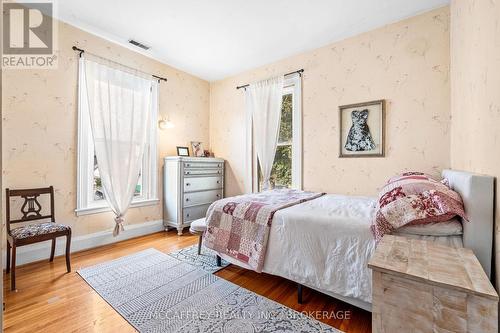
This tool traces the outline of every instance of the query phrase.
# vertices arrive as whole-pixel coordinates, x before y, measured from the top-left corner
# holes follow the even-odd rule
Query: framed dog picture
[[[385,128],[385,100],[378,100],[369,102],[340,106],[339,110],[340,138],[339,157],[383,157],[385,140],[384,136]]]
[[[198,157],[205,157],[203,146],[201,142],[193,141],[191,141],[191,145],[193,154],[193,156]]]

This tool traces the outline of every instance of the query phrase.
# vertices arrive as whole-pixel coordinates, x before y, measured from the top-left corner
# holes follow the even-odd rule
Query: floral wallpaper
[[[187,146],[191,139],[208,143],[209,99],[209,83],[200,79],[95,36],[62,22],[58,22],[58,68],[54,70],[3,70],[3,187],[23,188],[53,185],[55,188],[56,216],[59,222],[71,225],[74,237],[111,229],[114,224],[111,213],[95,214],[77,217],[74,211],[76,207],[77,133],[77,71],[78,56],[71,48],[74,44],[93,53],[151,73],[167,77],[169,81],[160,83],[160,115],[164,117],[168,114],[175,125],[173,129],[159,130],[158,161],[159,166],[158,191],[160,199],[162,198],[162,157],[176,154],[175,146]],[[130,209],[126,216],[125,225],[163,219],[161,201],[157,205]]]
[[[158,155],[159,173],[158,194],[162,200],[162,157],[175,154],[176,145],[187,146],[190,140],[209,143],[216,155],[226,159],[226,196],[243,193],[245,169],[245,132],[244,93],[235,86],[303,68],[303,183],[305,189],[347,194],[374,195],[388,177],[403,170],[418,170],[437,175],[444,168],[449,167],[500,176],[500,162],[497,156],[500,149],[500,58],[500,4],[493,1],[467,1],[451,0],[451,7],[444,7],[232,77],[212,83],[207,82],[66,24],[58,21],[58,68],[54,70],[3,70],[2,95],[3,187],[20,188],[53,185],[56,190],[56,216],[59,221],[71,225],[75,236],[110,230],[114,224],[111,212],[76,217],[77,73],[77,55],[70,47],[75,45],[116,61],[169,78],[167,83],[161,83],[160,100],[160,115],[165,117],[169,115],[176,128],[159,131]],[[338,106],[386,98],[386,158],[338,159]],[[126,225],[162,219],[162,203],[156,205],[130,209],[126,217]],[[500,207],[500,195],[496,194],[496,207]],[[500,234],[500,228],[497,223],[496,236]],[[500,253],[496,245],[497,263]]]
[[[303,86],[303,186],[308,190],[361,195],[373,195],[390,176],[403,170],[418,170],[437,175],[450,164],[449,7],[444,7],[357,36],[216,82],[210,84],[210,142],[215,154],[227,158],[226,193],[232,195],[244,192],[245,156],[245,121],[244,92],[234,87],[304,67]],[[386,158],[339,158],[339,139],[338,106],[368,101],[387,99],[386,122]]]
[[[451,0],[451,100],[452,132],[451,145],[451,164],[453,168],[491,175],[500,178],[500,34],[500,3],[493,1],[467,1]],[[496,287],[500,286],[500,276],[498,268],[500,264],[500,211],[500,197],[497,184],[496,188],[495,239]]]
[[[56,215],[61,222],[70,224],[76,236],[112,229],[112,213],[106,213],[75,217],[76,202],[77,55],[70,47],[75,45],[119,62],[167,77],[169,82],[161,84],[160,112],[164,117],[168,114],[176,127],[159,132],[159,192],[161,200],[161,157],[174,154],[176,145],[188,145],[190,140],[209,143],[216,156],[226,158],[226,196],[243,192],[243,177],[245,170],[245,124],[243,91],[234,89],[240,85],[304,67],[303,88],[303,180],[305,189],[350,194],[373,195],[389,176],[402,170],[418,169],[435,175],[450,164],[449,7],[439,9],[250,71],[217,82],[209,83],[59,21],[59,65],[57,70],[4,70],[3,87],[3,164],[4,187],[29,187],[54,185],[56,192]],[[386,136],[386,158],[338,159],[338,106],[378,99],[387,99]],[[161,219],[163,209],[158,205],[131,209],[126,217],[126,225]]]

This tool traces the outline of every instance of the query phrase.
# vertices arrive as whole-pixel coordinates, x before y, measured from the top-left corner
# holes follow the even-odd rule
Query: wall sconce
[[[170,129],[176,126],[170,121],[169,116],[166,120],[164,119],[160,119],[158,123],[158,125],[161,130]]]

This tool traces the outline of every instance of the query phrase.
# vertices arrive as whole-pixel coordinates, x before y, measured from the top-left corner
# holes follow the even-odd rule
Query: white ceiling
[[[182,70],[209,81],[221,79],[280,59],[325,45],[447,4],[450,0],[142,0],[59,0],[57,4],[57,18],[80,28],[136,50],[141,50],[128,44],[128,39],[132,38],[152,47],[149,51],[140,52]]]

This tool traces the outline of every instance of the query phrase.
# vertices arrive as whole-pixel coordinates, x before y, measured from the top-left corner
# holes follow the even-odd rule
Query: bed
[[[328,194],[318,198],[277,211],[273,217],[262,271],[271,274],[283,277],[371,312],[371,272],[366,265],[376,246],[370,227],[375,210],[377,198]],[[400,234],[409,237],[423,238],[451,246],[464,246],[472,249],[481,263],[487,275],[490,277],[493,243],[493,178],[462,171],[444,170],[442,176],[449,181],[449,185],[462,196],[469,222],[460,221],[462,225],[461,232],[445,236],[436,235],[430,236],[419,236],[408,232]],[[220,252],[222,258],[236,265],[250,269],[247,265]]]

